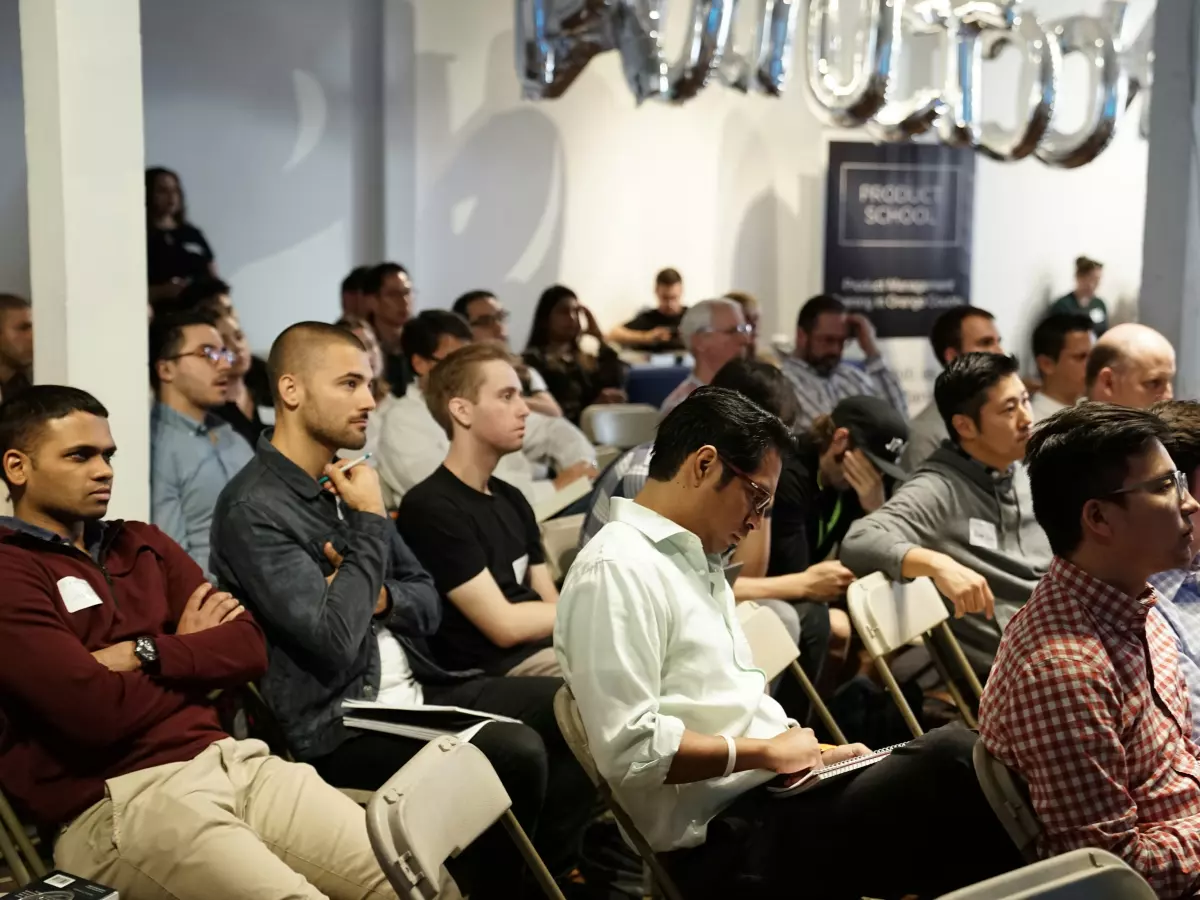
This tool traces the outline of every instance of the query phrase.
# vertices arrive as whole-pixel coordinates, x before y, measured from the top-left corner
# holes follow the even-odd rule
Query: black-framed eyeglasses
[[[723,456],[718,453],[718,459],[737,477],[745,483],[750,486],[756,498],[753,507],[755,515],[760,517],[764,515],[770,505],[772,498],[772,493],[756,482],[746,473]]]
[[[507,322],[511,316],[509,310],[501,310],[495,313],[481,316],[474,319],[470,320],[469,324],[474,328],[489,328]]]
[[[1168,487],[1173,482],[1176,489],[1177,499],[1181,504],[1189,494],[1189,485],[1187,475],[1182,471],[1176,470],[1145,481],[1102,495],[1098,499],[1109,499],[1127,494],[1139,492],[1149,492],[1156,493]]]
[[[222,362],[232,365],[236,357],[235,353],[227,349],[206,345],[196,350],[166,358],[169,362],[187,357],[196,357],[206,359],[214,365],[218,365]]]

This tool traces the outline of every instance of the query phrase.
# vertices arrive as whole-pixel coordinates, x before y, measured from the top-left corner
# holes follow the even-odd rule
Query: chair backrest
[[[973,753],[973,766],[982,791],[1000,822],[1024,858],[1030,861],[1037,860],[1036,841],[1041,832],[1042,828],[1030,801],[1027,788],[1023,782],[986,749],[982,740],[975,742]]]
[[[589,406],[582,411],[580,421],[581,429],[594,444],[614,446],[624,450],[654,440],[660,416],[657,408],[643,404],[608,404]]]
[[[943,896],[941,900],[1155,900],[1156,894],[1140,875],[1112,853],[1100,849],[1082,848],[1019,869]]]
[[[557,722],[566,743],[612,813],[626,839],[640,855],[650,870],[667,900],[681,900],[678,890],[646,839],[616,798],[607,782],[601,775],[590,751],[587,735],[576,701],[568,686],[564,684],[557,692],[554,699],[554,709]]]
[[[743,602],[736,605],[737,615],[750,647],[755,665],[765,671],[768,681],[772,681],[799,657],[799,649],[776,613],[769,608],[750,602]]]
[[[449,877],[443,862],[468,846],[507,811],[512,803],[500,780],[483,753],[476,746],[445,735],[427,744],[377,791],[368,804],[366,813],[369,837],[380,865],[399,895],[414,900],[434,900]]]
[[[571,515],[545,520],[540,526],[543,546],[551,575],[557,583],[566,573],[578,552],[578,545],[581,532],[586,519],[586,514]]]
[[[928,578],[919,578],[908,584],[893,584],[883,573],[877,572],[851,583],[847,593],[848,610],[857,632],[873,657],[881,657],[919,637],[947,619],[949,614],[937,589]]]

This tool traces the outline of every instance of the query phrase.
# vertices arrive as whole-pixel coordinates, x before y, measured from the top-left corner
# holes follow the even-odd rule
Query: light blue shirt
[[[1156,574],[1149,579],[1159,596],[1151,614],[1156,611],[1165,619],[1176,639],[1179,652],[1179,665],[1188,689],[1193,725],[1193,739],[1200,743],[1200,585],[1197,580],[1200,575],[1200,556],[1196,556],[1190,568],[1173,570]]]
[[[198,422],[161,403],[156,403],[151,416],[151,521],[181,546],[204,571],[208,572],[211,521],[214,508],[222,489],[254,455],[253,449],[230,425],[210,412],[203,422]]]

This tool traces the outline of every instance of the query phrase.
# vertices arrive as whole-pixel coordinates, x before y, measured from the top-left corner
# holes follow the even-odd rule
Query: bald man
[[[1097,342],[1088,357],[1086,373],[1087,396],[1089,400],[1145,410],[1156,402],[1172,398],[1176,364],[1174,348],[1164,336],[1148,326],[1134,323],[1126,323],[1111,328]]]

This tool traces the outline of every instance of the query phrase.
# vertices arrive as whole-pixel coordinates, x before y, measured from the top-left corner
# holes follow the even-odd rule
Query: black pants
[[[879,763],[805,794],[777,800],[760,787],[747,793],[710,823],[706,842],[699,847],[663,854],[663,861],[688,899],[713,897],[776,898],[787,893],[831,900],[866,896],[888,898],[912,894],[930,898],[1024,865],[1023,861],[981,794],[971,763],[971,751],[978,736],[960,727],[948,726],[928,733]]]
[[[527,724],[490,723],[470,740],[489,760],[509,794],[515,816],[533,840],[551,872],[558,876],[569,870],[577,860],[581,836],[594,805],[594,789],[566,747],[554,721],[552,702],[560,678],[481,678],[453,688],[425,687],[426,702],[438,705],[455,705],[532,721]],[[425,745],[422,741],[363,730],[330,754],[309,761],[327,782],[338,787],[375,791]],[[495,825],[447,865],[465,895],[484,898],[518,896],[523,861],[501,825]],[[547,744],[537,726],[549,722],[565,756]]]
[[[799,647],[801,652],[798,663],[813,684],[818,685],[828,655],[831,630],[829,604],[803,601],[792,604],[800,619]],[[823,726],[814,723],[811,716],[810,703],[799,683],[790,673],[785,672],[781,677],[774,695],[789,715],[801,722],[823,730]]]

